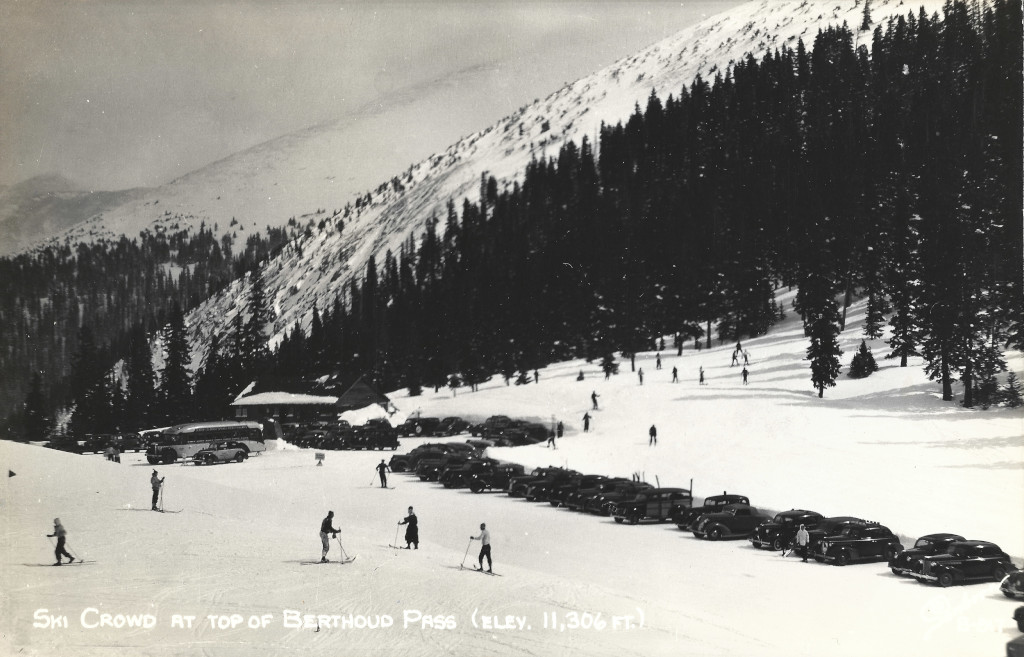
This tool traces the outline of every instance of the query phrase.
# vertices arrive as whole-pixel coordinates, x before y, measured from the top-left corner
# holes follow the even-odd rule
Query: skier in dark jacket
[[[418,549],[418,520],[413,510],[412,505],[408,509],[408,516],[403,520],[399,522],[400,525],[404,524],[408,526],[405,533],[405,539],[407,543],[406,549],[410,549],[410,545],[414,546],[414,549]]]
[[[387,480],[386,473],[389,469],[389,466],[385,463],[384,459],[381,459],[381,463],[376,466],[376,469],[379,474],[381,484],[380,487],[383,488],[387,488]]]
[[[652,424],[649,430],[649,446],[657,445],[657,433],[656,426]]]
[[[327,515],[323,520],[321,524],[320,533],[323,548],[321,562],[328,562],[326,556],[329,551],[329,543],[328,534],[332,534],[335,538],[340,530],[333,527],[333,511],[329,511]]]
[[[598,400],[599,395],[597,395],[596,391],[592,391],[592,393],[591,397],[593,409],[596,410],[598,409],[598,403],[597,398]]]
[[[584,425],[584,432],[588,432],[589,430],[591,415],[590,417],[589,413],[585,413],[585,414],[582,419],[583,419]]]
[[[61,556],[67,556],[69,565],[74,561],[74,557],[66,551],[65,545],[66,537],[66,531],[63,527],[59,518],[54,518],[54,533],[46,536],[51,537],[56,537],[57,541],[55,549],[55,553],[56,561],[54,565],[58,566],[62,565]]]

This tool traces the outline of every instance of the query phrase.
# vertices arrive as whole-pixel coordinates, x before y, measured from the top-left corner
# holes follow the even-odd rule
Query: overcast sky
[[[525,104],[706,17],[741,3],[736,0],[653,2],[587,2],[521,1],[299,2],[109,1],[0,0],[0,185],[10,185],[42,173],[59,173],[91,190],[160,185],[221,158],[277,136],[400,99],[419,88],[455,79],[484,87],[478,121],[462,112],[451,119],[468,123],[460,135],[477,130]]]

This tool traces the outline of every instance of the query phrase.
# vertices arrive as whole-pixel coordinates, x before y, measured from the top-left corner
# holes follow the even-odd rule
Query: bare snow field
[[[373,467],[391,452],[328,452],[323,468],[315,466],[314,451],[284,445],[240,464],[156,466],[166,485],[166,514],[149,511],[151,467],[140,454],[126,454],[121,463],[0,441],[0,464],[14,472],[0,487],[0,655],[525,655],[998,655],[1017,633],[1010,617],[1016,604],[1002,597],[995,582],[942,589],[895,577],[880,563],[834,567],[753,549],[748,541],[703,542],[669,524],[632,526],[492,493],[447,490],[405,474],[391,474],[392,490],[378,489]],[[821,400],[811,386],[799,321],[791,312],[769,335],[742,342],[751,355],[749,385],[741,385],[740,366],[730,367],[731,345],[661,352],[662,370],[655,369],[655,352],[638,355],[644,383],[624,360],[619,374],[606,381],[595,363],[567,362],[539,370],[540,384],[507,387],[498,376],[475,391],[391,395],[402,413],[482,419],[491,414],[564,421],[567,433],[554,450],[538,447],[491,449],[491,456],[532,465],[566,465],[582,471],[627,476],[635,472],[664,485],[693,486],[696,499],[725,490],[745,494],[762,510],[809,508],[828,515],[856,515],[885,523],[909,545],[921,534],[946,531],[996,542],[1022,566],[1024,539],[1024,412],[1009,409],[969,410],[939,400],[937,385],[926,380],[918,361],[904,370],[884,358],[885,344],[873,343],[881,371],[861,381],[842,378]],[[319,522],[332,509],[346,552],[359,556],[352,564],[319,564]],[[496,578],[458,568],[475,562],[481,521],[492,531]],[[53,568],[52,518],[62,518],[70,549],[89,563]],[[389,548],[405,531],[397,523],[412,504],[420,520],[420,550]],[[846,365],[859,344],[863,305],[857,304],[842,336]],[[582,433],[581,417],[591,408],[591,391],[600,395],[590,432]],[[647,429],[657,425],[659,445],[648,447]],[[1011,367],[1021,371],[1020,354],[1011,354]],[[710,385],[696,385],[701,365]],[[422,441],[402,439],[402,452]],[[670,383],[674,365],[681,382]]]

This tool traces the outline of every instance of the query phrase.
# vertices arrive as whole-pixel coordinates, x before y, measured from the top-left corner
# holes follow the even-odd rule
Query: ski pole
[[[337,541],[339,545],[343,558],[347,560],[349,556],[345,550],[338,536],[334,536]]]
[[[397,542],[397,537],[399,530],[400,523],[396,524],[396,528],[395,537],[393,542],[392,547],[398,547]]]
[[[464,563],[466,558],[467,558],[470,547],[473,539],[471,538],[467,544],[467,549],[461,564],[460,565],[460,569],[464,568]]]

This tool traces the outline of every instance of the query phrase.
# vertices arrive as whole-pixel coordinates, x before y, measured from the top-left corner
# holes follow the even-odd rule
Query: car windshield
[[[930,548],[934,546],[934,542],[930,539],[920,538],[915,542],[914,547],[917,548]]]
[[[796,520],[792,517],[781,514],[778,514],[774,517],[773,522],[779,524],[791,524]]]

